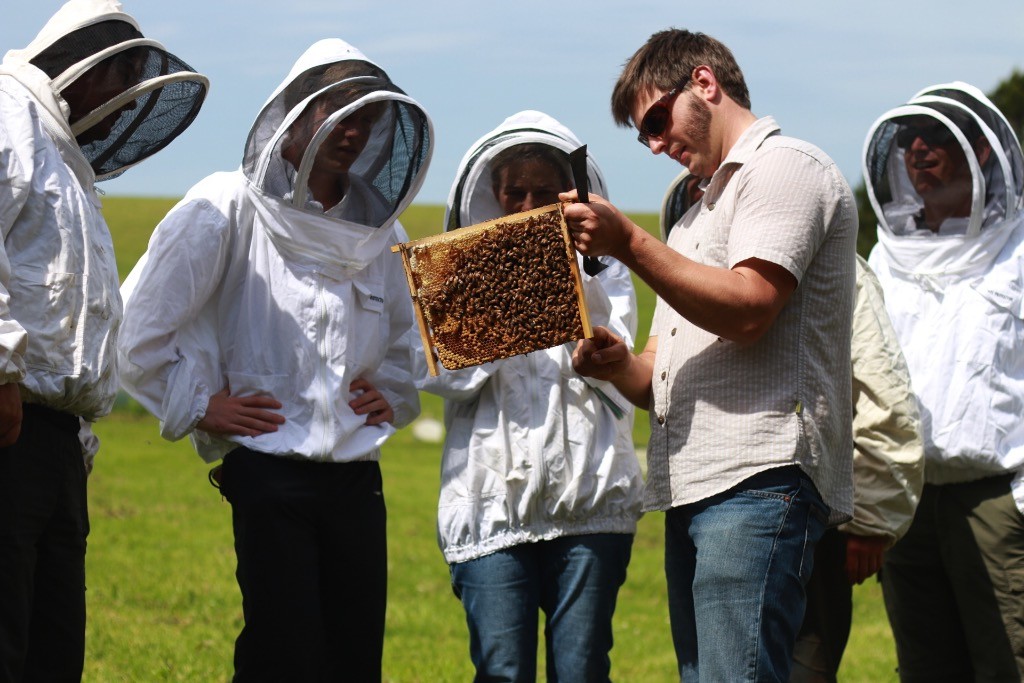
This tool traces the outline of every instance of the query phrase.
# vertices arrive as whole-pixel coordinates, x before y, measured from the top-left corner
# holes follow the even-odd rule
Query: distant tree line
[[[1014,69],[1010,76],[1002,81],[988,96],[1003,113],[1016,131],[1019,139],[1024,138],[1024,72]],[[877,240],[877,223],[875,214],[869,200],[865,184],[863,178],[854,190],[859,216],[859,228],[857,246],[858,252],[866,257]]]

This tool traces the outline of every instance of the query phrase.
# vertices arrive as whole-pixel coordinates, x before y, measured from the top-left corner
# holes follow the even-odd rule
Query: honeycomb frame
[[[393,246],[392,251],[401,254],[430,375],[439,375],[438,365],[453,370],[553,347],[593,335],[575,252],[562,212],[562,204],[554,204]]]

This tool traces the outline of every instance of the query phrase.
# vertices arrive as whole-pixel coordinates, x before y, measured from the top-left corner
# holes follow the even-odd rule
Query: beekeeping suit
[[[0,383],[21,382],[25,400],[93,420],[110,411],[118,386],[113,361],[113,344],[121,317],[119,282],[110,235],[101,214],[94,182],[118,175],[170,143],[197,115],[209,83],[155,41],[143,37],[136,22],[115,0],[73,0],[62,7],[25,49],[8,51],[0,65],[0,203],[0,225],[5,243],[0,258]]]
[[[407,238],[397,219],[421,187],[431,154],[432,128],[426,113],[358,50],[336,38],[313,43],[264,105],[250,130],[240,170],[214,174],[196,184],[157,227],[146,253],[123,286],[127,314],[118,347],[125,389],[160,419],[162,436],[173,440],[189,435],[202,458],[213,462],[237,446],[286,457],[335,462],[379,459],[379,445],[418,414],[419,404],[411,373],[412,310],[400,260],[388,247]],[[205,413],[211,396],[227,387],[232,396],[271,395],[280,401],[285,422],[278,431],[257,436],[216,437],[194,429]],[[369,425],[349,407],[351,382],[365,377],[385,395],[395,412],[394,424]],[[343,163],[348,169],[331,189],[343,197],[330,208],[316,201],[310,187],[317,174],[313,161],[320,154],[334,155],[329,164]],[[368,114],[367,137],[362,150],[336,147],[332,133],[338,123]]]
[[[0,361],[0,605],[0,680],[80,680],[85,650],[85,549],[89,528],[86,479],[98,444],[88,424],[111,411],[118,387],[113,350],[122,312],[112,243],[94,183],[120,173],[166,146],[194,120],[206,93],[208,81],[140,32],[137,22],[113,0],[71,0],[53,16],[27,48],[7,52],[0,66]]]
[[[913,388],[920,401],[926,458],[926,481],[935,484],[959,483],[1014,472],[1013,491],[1018,508],[1024,511],[1024,424],[1020,419],[1024,398],[1024,220],[1021,211],[1024,188],[1024,163],[1019,142],[1005,118],[978,89],[960,82],[930,87],[905,104],[887,112],[871,127],[865,146],[864,175],[868,193],[878,219],[878,243],[868,259],[883,285],[886,305],[909,365]],[[956,177],[941,186],[936,180],[943,172],[930,157],[915,157],[920,128],[929,136],[955,145],[963,159]],[[951,203],[946,197],[964,196],[963,208],[940,221],[932,216],[920,193],[928,194],[932,206]],[[914,164],[922,170],[917,189],[913,183]]]
[[[879,221],[878,243],[869,257],[885,293],[886,306],[908,362],[913,390],[919,399],[925,458],[925,486],[907,534],[886,553],[881,579],[901,674],[906,680],[1021,680],[1024,676],[1024,646],[1020,639],[1022,603],[1020,558],[1024,551],[1024,482],[1022,476],[1024,453],[1024,245],[1024,219],[1021,215],[1024,161],[1016,135],[996,107],[975,87],[958,82],[926,88],[906,104],[887,112],[871,127],[865,146],[864,172],[868,193]]]
[[[640,513],[642,480],[632,444],[633,407],[608,383],[582,378],[572,369],[571,356],[576,344],[572,343],[430,377],[421,369],[421,388],[444,397],[446,430],[438,522],[439,543],[448,563],[463,562],[518,544],[588,533],[634,533]],[[524,111],[512,116],[475,143],[463,158],[449,197],[445,222],[447,230],[463,227],[503,216],[492,181],[493,161],[503,151],[523,143],[542,143],[568,154],[581,144],[563,124],[540,112]],[[590,276],[580,264],[586,301],[593,324],[607,326],[632,346],[636,328],[635,296],[628,269],[612,259],[602,259],[606,268]],[[607,197],[603,175],[591,156],[588,160],[589,190]]]

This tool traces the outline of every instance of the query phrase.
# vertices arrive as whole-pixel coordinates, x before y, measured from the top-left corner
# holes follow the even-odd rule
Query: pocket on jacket
[[[382,281],[364,282],[356,279],[353,283],[356,305],[352,313],[353,320],[349,330],[354,344],[349,346],[350,349],[358,349],[366,358],[360,365],[367,367],[376,367],[383,359],[389,347],[389,317],[386,313],[385,293]]]

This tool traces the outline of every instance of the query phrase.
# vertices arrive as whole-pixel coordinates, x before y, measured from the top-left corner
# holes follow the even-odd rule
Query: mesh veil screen
[[[206,95],[206,81],[198,76],[195,80],[184,80],[144,89],[135,101],[119,110],[110,105],[110,114],[117,120],[104,119],[85,131],[76,132],[83,151],[100,180],[112,177],[163,148],[193,122]],[[61,92],[68,97],[73,89],[81,99],[83,93],[102,93],[110,100],[126,90],[156,77],[183,72],[194,72],[190,66],[163,50],[153,46],[137,46],[124,49],[103,60],[78,77]],[[136,29],[124,21],[110,20],[83,27],[59,39],[30,61],[53,80],[79,62],[106,49],[144,36]],[[78,107],[71,112],[77,120],[106,104],[89,96],[88,105],[69,99]],[[95,133],[83,137],[84,132]]]
[[[143,92],[132,104],[121,112],[109,135],[103,139],[83,145],[82,149],[99,177],[111,177],[119,171],[161,150],[190,125],[198,113],[206,94],[206,84],[198,80],[185,80],[168,83],[155,89]],[[137,65],[141,65],[140,81],[144,82],[159,76],[192,70],[189,66],[172,55],[153,47],[138,47],[130,50]]]
[[[886,204],[893,200],[891,185],[889,178],[889,169],[890,157],[894,150],[894,138],[899,126],[892,122],[886,122],[877,131],[869,146],[866,159],[867,170],[876,196],[880,204]]]
[[[429,131],[426,121],[418,111],[403,102],[393,102],[391,105],[395,111],[391,153],[371,182],[391,205],[396,205],[406,194],[410,186],[426,159],[430,148]]]
[[[318,66],[300,75],[268,104],[259,115],[247,140],[242,169],[269,195],[281,198],[290,196],[304,180],[298,177],[299,162],[295,154],[285,153],[290,149],[300,148],[299,157],[304,158],[318,153],[311,145],[318,130],[309,120],[331,121],[336,126],[345,124],[336,118],[336,113],[365,98],[379,97],[345,114],[357,119],[364,106],[376,110],[375,119],[366,144],[348,170],[349,178],[356,177],[375,190],[374,201],[380,204],[373,216],[360,217],[376,227],[393,214],[397,206],[408,194],[428,159],[431,147],[428,119],[418,107],[400,99],[388,97],[388,93],[405,96],[402,90],[388,80],[380,69],[370,64],[356,60]],[[259,178],[258,166],[266,148],[276,137],[275,149],[266,157],[266,172]],[[305,104],[300,115],[293,110],[313,93],[321,93]],[[293,119],[282,135],[284,122],[290,115]]]
[[[1020,144],[1013,131],[992,109],[961,90],[949,88],[951,89],[936,89],[928,92],[927,94],[951,99],[965,105],[981,118],[996,135],[1003,149],[1012,151],[1009,157],[1013,184],[1015,188],[1024,188],[1024,159],[1021,154],[1012,153],[1020,148]]]
[[[143,37],[141,33],[131,25],[122,21],[111,20],[90,25],[72,32],[60,38],[30,61],[35,66],[45,72],[52,80],[69,67],[86,58],[122,42]]]

